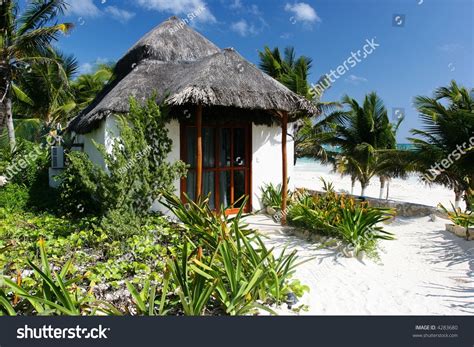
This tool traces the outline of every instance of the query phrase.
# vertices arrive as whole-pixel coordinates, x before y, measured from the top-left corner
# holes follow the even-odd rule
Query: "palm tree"
[[[416,147],[415,157],[417,170],[422,173],[425,181],[430,184],[435,183],[443,185],[454,190],[456,208],[464,197],[468,209],[472,210],[472,201],[474,186],[474,90],[458,86],[454,80],[448,87],[438,88],[434,93],[433,97],[419,96],[415,98],[414,104],[418,111],[420,119],[424,125],[424,130],[412,130],[412,134],[418,137],[410,139]]]
[[[272,51],[269,47],[265,47],[263,52],[259,52],[260,62],[260,68],[267,74],[283,84],[294,92],[309,99],[313,99],[310,90],[310,86],[308,82],[309,72],[312,66],[312,59],[306,56],[296,57],[295,49],[292,47],[285,48],[284,55],[282,58],[279,48],[274,48]]]
[[[327,113],[341,106],[336,102],[325,102],[321,101],[322,95],[315,92],[308,82],[311,66],[312,68],[312,59],[306,56],[296,57],[295,49],[292,47],[286,47],[282,58],[279,48],[272,49],[265,47],[263,52],[259,52],[260,62],[260,68],[266,73],[283,84],[294,92],[313,102],[321,115]],[[330,158],[323,145],[327,139],[331,137],[328,126],[332,121],[331,117],[323,117],[324,118],[314,124],[310,118],[303,118],[295,122],[292,136],[295,147],[295,152],[294,161],[305,156],[320,159],[325,162]]]
[[[82,74],[74,81],[73,86],[74,93],[77,110],[75,111],[80,111],[90,104],[101,91],[105,85],[113,80],[114,76],[113,72],[114,66],[113,64],[99,64],[91,74]]]
[[[49,25],[58,15],[63,14],[67,5],[65,0],[38,0],[29,2],[24,12],[19,14],[18,0],[1,0],[0,5],[0,31],[1,35],[0,46],[0,127],[6,122],[11,150],[15,147],[16,142],[13,122],[12,99],[14,94],[23,99],[26,94],[20,90],[16,82],[19,75],[26,72],[33,66],[40,63],[51,65],[58,65],[57,61],[48,56],[52,41],[57,40],[60,33],[66,33],[72,28],[72,24],[66,23]],[[63,70],[59,74],[63,79],[65,84],[69,83]]]
[[[382,150],[394,149],[396,145],[396,140],[392,125],[390,124],[387,112],[382,100],[378,97],[376,93],[371,93],[366,96],[362,107],[353,99],[346,95],[342,99],[342,104],[347,106],[348,110],[344,112],[339,112],[338,117],[339,121],[335,129],[334,137],[329,142],[340,147],[341,153],[336,163],[336,167],[337,171],[344,175],[350,175],[354,186],[356,179],[361,183],[361,195],[364,196],[367,187],[374,176],[384,172],[384,176],[390,173],[387,168],[389,161],[380,154]],[[386,181],[383,178],[381,182]]]
[[[50,58],[57,61],[58,65],[39,63],[32,67],[29,73],[20,75],[17,81],[18,85],[25,94],[22,98],[15,97],[15,113],[26,115],[30,118],[38,119],[45,123],[47,128],[54,126],[54,124],[59,122],[65,123],[68,117],[77,106],[74,97],[74,92],[71,83],[64,84],[59,70],[63,71],[68,81],[72,79],[78,68],[77,62],[75,58],[53,50],[48,54]]]

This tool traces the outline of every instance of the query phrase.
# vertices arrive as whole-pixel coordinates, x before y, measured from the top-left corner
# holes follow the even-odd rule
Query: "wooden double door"
[[[251,123],[234,123],[220,125],[202,124],[202,191],[205,196],[210,195],[209,205],[213,209],[218,210],[223,206],[230,213],[236,213],[244,201],[243,196],[251,197]],[[197,127],[192,124],[181,124],[181,158],[189,167],[187,175],[181,182],[181,192],[186,194],[195,201],[196,196],[197,138]],[[245,207],[245,213],[250,210],[251,203],[249,198]]]

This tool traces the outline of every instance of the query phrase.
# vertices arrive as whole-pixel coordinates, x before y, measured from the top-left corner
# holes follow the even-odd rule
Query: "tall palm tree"
[[[337,162],[337,171],[346,175],[350,175],[353,183],[357,180],[361,183],[361,194],[363,197],[371,179],[382,171],[385,171],[388,163],[380,154],[380,150],[387,150],[395,147],[396,141],[394,132],[389,120],[387,112],[382,100],[378,97],[376,93],[369,93],[365,98],[363,105],[361,106],[353,99],[346,95],[342,99],[342,103],[349,109],[339,115],[339,121],[335,129],[335,135],[331,141],[331,143],[340,147],[341,153]]]
[[[49,54],[50,58],[55,60],[59,63],[54,65],[41,63],[35,64],[28,73],[22,74],[18,77],[17,81],[18,85],[25,94],[23,98],[14,97],[15,105],[14,111],[18,114],[26,115],[29,118],[38,119],[45,123],[46,127],[49,128],[58,122],[65,123],[72,110],[76,108],[76,104],[72,83],[65,84],[59,70],[63,71],[68,81],[72,79],[78,68],[77,62],[75,58],[52,50]]]
[[[263,52],[259,52],[260,62],[260,68],[266,73],[283,84],[294,92],[311,100],[310,86],[308,82],[309,72],[312,66],[312,59],[306,56],[296,57],[295,49],[292,47],[285,48],[284,56],[281,55],[279,48],[274,48],[272,51],[269,47],[265,47]]]
[[[57,65],[57,61],[48,56],[48,52],[51,46],[51,42],[57,40],[60,33],[66,33],[72,28],[72,24],[68,23],[54,24],[50,25],[58,15],[63,14],[67,5],[65,0],[37,0],[29,2],[24,12],[20,14],[17,0],[1,0],[0,5],[0,122],[0,127],[6,123],[9,137],[10,147],[14,149],[16,142],[13,122],[12,99],[14,94],[23,98],[26,94],[20,90],[16,83],[18,76],[23,73],[27,73],[31,66],[39,63]],[[65,71],[59,71],[65,83],[68,83]]]
[[[283,57],[281,54],[279,48],[272,49],[265,47],[263,52],[259,52],[260,62],[260,68],[266,73],[286,86],[287,88],[313,102],[318,110],[320,115],[332,111],[341,105],[336,102],[325,102],[321,101],[322,95],[315,93],[308,80],[312,63],[312,59],[306,56],[296,57],[296,53],[294,47],[289,47],[285,48]],[[309,118],[303,118],[294,123],[293,134],[290,134],[294,141],[295,149],[294,161],[305,156],[320,159],[324,162],[331,158],[328,154],[323,145],[330,136],[328,125],[331,123],[331,117],[324,117],[315,123]]]
[[[430,184],[435,183],[443,185],[454,190],[456,208],[464,197],[468,209],[472,210],[472,200],[474,189],[474,148],[473,144],[474,128],[474,90],[458,86],[456,82],[452,81],[449,86],[438,88],[434,93],[433,97],[419,96],[415,98],[414,104],[418,111],[421,120],[425,127],[421,130],[412,130],[412,134],[417,137],[410,139],[416,147],[415,157],[417,170],[422,173],[425,181]]]

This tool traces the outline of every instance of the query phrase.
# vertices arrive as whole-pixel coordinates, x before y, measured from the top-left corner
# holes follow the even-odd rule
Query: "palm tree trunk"
[[[463,197],[466,204],[466,210],[469,211],[473,211],[472,201],[473,197],[472,193],[474,192],[470,189],[469,189],[464,192]]]
[[[385,188],[386,178],[384,176],[380,176],[380,186],[379,199],[383,199],[383,196]]]
[[[356,182],[356,178],[355,177],[351,177],[351,195],[354,195],[354,191]]]
[[[0,120],[3,122],[0,122],[0,131],[4,121],[5,122],[7,129],[11,151],[12,149],[12,152],[16,145],[16,140],[14,128],[12,107],[11,90],[11,72],[10,67],[6,58],[2,57],[0,64],[0,79],[2,80],[2,84],[0,86]]]
[[[8,133],[10,148],[12,152],[16,146],[16,139],[13,120],[12,103],[11,99],[8,95],[5,102],[6,124]]]
[[[455,188],[455,208],[458,209],[463,196],[463,191],[459,190],[460,189]]]
[[[361,196],[364,197],[365,197],[365,195],[366,189],[368,185],[367,183],[362,183],[361,181]]]
[[[389,200],[390,188],[390,179],[388,179],[387,182],[387,187],[386,200]]]

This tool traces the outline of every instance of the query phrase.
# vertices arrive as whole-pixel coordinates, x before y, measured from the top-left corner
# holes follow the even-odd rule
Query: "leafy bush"
[[[69,213],[77,216],[79,204],[79,213],[91,212],[103,218],[104,226],[118,237],[135,233],[141,218],[147,215],[152,204],[160,195],[160,191],[173,191],[173,182],[183,176],[185,172],[185,165],[181,162],[171,164],[167,162],[167,157],[172,147],[172,142],[169,138],[165,125],[168,119],[167,109],[159,106],[151,98],[143,108],[132,98],[130,104],[130,111],[127,117],[118,117],[118,127],[121,135],[115,139],[109,153],[103,145],[96,145],[104,158],[107,170],[94,165],[83,153],[71,153],[67,156],[68,160],[68,166],[62,178],[61,193],[63,204]]]
[[[359,202],[343,194],[337,195],[335,191],[328,186],[327,192],[323,194],[313,196],[304,191],[294,193],[294,200],[290,206],[288,213],[288,219],[289,223],[295,226],[300,227],[319,234],[340,238],[354,247],[356,252],[374,250],[377,239],[384,239],[388,240],[393,239],[393,235],[385,231],[376,225],[393,217],[394,211],[389,209],[377,208],[370,207],[367,202]]]
[[[8,178],[9,182],[23,185],[29,188],[37,181],[39,175],[41,175],[49,167],[49,153],[43,146],[24,140],[19,139],[16,147],[13,152],[6,150],[2,151],[2,155],[0,157],[0,173]]]
[[[357,205],[352,209],[343,209],[343,217],[340,224],[337,225],[337,229],[343,239],[353,246],[357,255],[361,251],[374,248],[375,241],[379,239],[390,240],[394,239],[393,235],[376,224],[389,220],[392,216],[386,213],[389,211],[377,208],[371,208],[362,203],[361,205]]]
[[[275,186],[271,183],[265,185],[261,188],[262,198],[261,197],[263,206],[267,207],[271,207],[276,210],[281,209],[282,203],[282,186],[283,185],[279,184]],[[291,193],[289,190],[287,195],[290,200],[291,197]]]
[[[243,208],[233,217],[228,217],[224,211],[214,212],[209,207],[207,197],[196,202],[188,200],[185,204],[177,197],[164,193],[165,204],[180,220],[187,239],[180,260],[176,257],[169,265],[173,279],[172,283],[180,297],[180,302],[185,313],[190,315],[203,314],[204,310],[220,309],[223,313],[231,315],[240,315],[249,313],[258,308],[271,311],[267,306],[263,306],[259,303],[281,303],[289,289],[291,277],[297,264],[296,251],[289,254],[282,252],[278,257],[273,254],[273,249],[267,249],[260,236],[250,229],[241,220],[243,213]]]
[[[0,188],[0,208],[4,208],[10,211],[20,211],[24,210],[28,203],[29,199],[29,192],[27,188],[23,185],[12,183],[10,183],[5,186]]]
[[[439,207],[447,214],[449,219],[456,225],[461,226],[467,229],[472,226],[474,226],[474,214],[470,211],[465,211],[464,214],[460,208],[456,208],[451,203],[452,211],[448,211],[446,207],[439,203]]]

